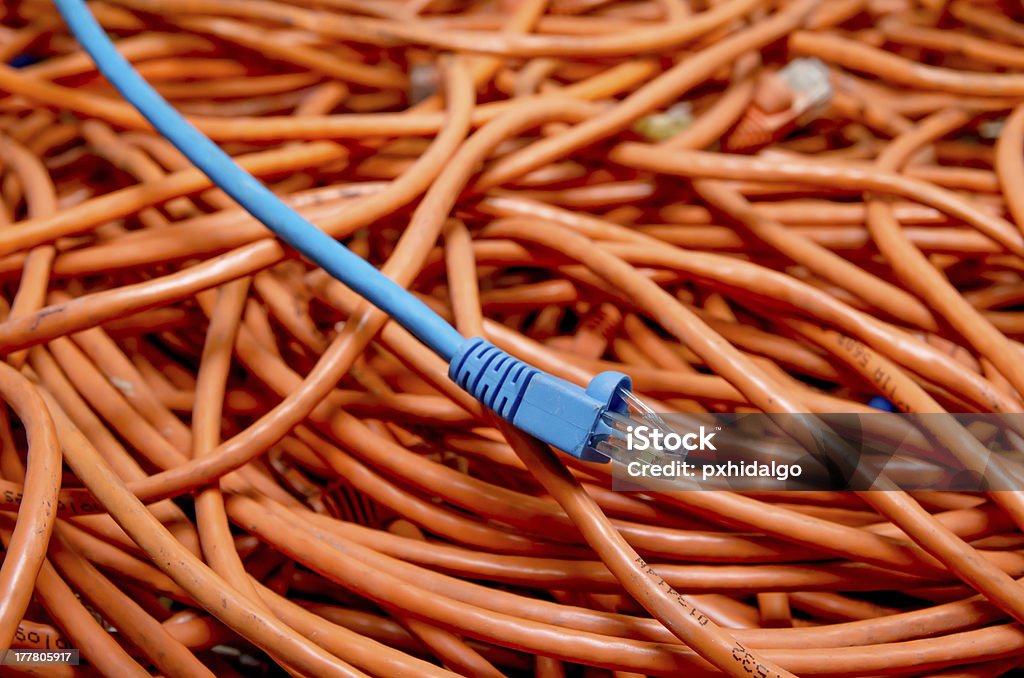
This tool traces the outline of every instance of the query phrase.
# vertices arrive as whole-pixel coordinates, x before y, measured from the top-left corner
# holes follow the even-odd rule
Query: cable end
[[[630,416],[631,381],[627,375],[616,372],[605,372],[596,376],[585,390],[577,385],[546,373],[512,356],[480,337],[465,341],[449,365],[449,376],[458,384],[503,418],[521,430],[565,452],[586,461],[607,463],[618,438],[614,424],[616,415],[626,417]]]

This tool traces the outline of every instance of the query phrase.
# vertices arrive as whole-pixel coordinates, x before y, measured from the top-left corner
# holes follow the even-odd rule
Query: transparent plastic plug
[[[601,416],[601,430],[593,433],[590,442],[590,447],[600,454],[614,461],[624,464],[639,462],[653,465],[661,464],[670,457],[679,458],[680,454],[651,447],[645,450],[631,449],[629,443],[630,432],[639,427],[644,427],[661,432],[662,436],[676,432],[663,419],[629,389],[619,388],[616,393],[617,397],[626,406],[624,411],[609,409],[604,411]]]
[[[779,71],[778,75],[792,90],[794,97],[793,110],[799,116],[819,111],[828,104],[833,94],[830,73],[827,65],[819,59],[812,57],[794,59],[785,67]]]

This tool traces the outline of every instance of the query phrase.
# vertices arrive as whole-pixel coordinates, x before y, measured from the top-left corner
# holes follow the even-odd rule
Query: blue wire
[[[21,69],[39,62],[41,60],[36,55],[29,53],[21,53],[11,58],[7,65],[17,69]]]
[[[117,51],[82,0],[56,0],[56,4],[67,25],[108,81],[165,137],[220,188],[269,229],[292,247],[385,312],[448,362],[464,342],[462,335],[415,296],[295,212],[187,121],[154,90]]]
[[[606,461],[606,454],[593,447],[595,440],[609,431],[602,418],[607,410],[626,411],[619,392],[630,385],[628,376],[608,371],[593,378],[587,390],[532,367],[479,338],[467,340],[416,297],[292,210],[180,115],[121,57],[82,0],[55,0],[59,12],[84,49],[90,54],[100,71],[141,114],[218,186],[276,235],[385,312],[448,362],[450,376],[470,393],[520,429],[579,458],[590,461]]]

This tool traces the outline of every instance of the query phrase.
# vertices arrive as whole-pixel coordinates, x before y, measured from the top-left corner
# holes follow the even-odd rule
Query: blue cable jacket
[[[298,214],[235,162],[214,143],[188,122],[151,87],[117,51],[82,0],[56,0],[56,4],[67,25],[107,79],[150,123],[220,188],[269,229],[292,247],[385,312],[443,358],[449,362],[465,340],[460,333],[416,297]]]
[[[613,432],[603,423],[602,414],[609,410],[624,413],[628,410],[619,392],[630,387],[628,376],[607,371],[592,379],[587,390],[530,366],[480,338],[466,340],[451,325],[399,285],[292,210],[174,110],[117,51],[82,0],[54,0],[64,20],[105,77],[158,130],[218,186],[281,239],[378,307],[449,362],[449,376],[483,403],[523,431],[586,461],[608,461],[593,445],[600,436],[606,438]]]

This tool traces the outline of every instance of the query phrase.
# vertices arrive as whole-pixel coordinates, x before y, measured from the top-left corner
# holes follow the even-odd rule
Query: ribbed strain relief
[[[464,343],[452,360],[449,367],[449,376],[453,381],[503,418],[510,421],[514,416],[529,381],[537,370],[481,338],[474,338]]]
[[[725,140],[723,148],[731,152],[745,151],[759,148],[768,144],[775,139],[776,130],[773,124],[775,115],[768,115],[756,107],[751,107]]]

